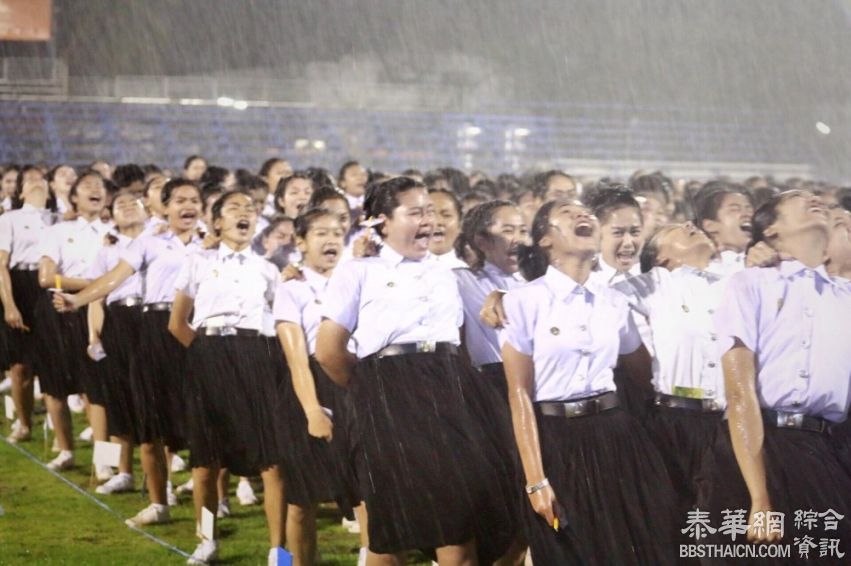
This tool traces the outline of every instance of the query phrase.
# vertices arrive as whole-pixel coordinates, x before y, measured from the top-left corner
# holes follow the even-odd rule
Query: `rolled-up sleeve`
[[[755,353],[757,346],[757,321],[759,305],[759,301],[751,280],[753,275],[750,269],[735,274],[731,277],[720,305],[714,315],[714,324],[719,338],[718,345],[718,352],[721,356],[733,347],[735,339],[739,340],[749,349]]]
[[[365,267],[362,262],[354,260],[345,262],[334,270],[327,287],[323,303],[322,318],[331,320],[352,333],[357,326],[358,321],[361,291],[365,274]]]

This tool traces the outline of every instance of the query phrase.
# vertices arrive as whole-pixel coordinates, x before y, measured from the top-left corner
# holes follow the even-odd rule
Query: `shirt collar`
[[[621,273],[614,267],[608,264],[603,258],[602,254],[598,255],[596,272],[597,270],[604,281],[611,283],[617,275],[622,275],[626,278],[637,276],[641,274],[639,263],[635,263],[627,272]]]
[[[580,285],[569,276],[552,266],[548,266],[544,279],[547,286],[556,298],[561,301],[566,301],[574,295],[582,295],[586,291],[595,295],[599,293],[599,283],[589,277],[584,286]]]
[[[740,264],[744,262],[745,256],[744,252],[738,252],[731,250],[727,250],[720,252],[719,257],[720,262],[725,265]]]
[[[779,268],[781,275],[785,278],[790,279],[794,276],[799,274],[802,272],[813,272],[821,277],[825,281],[835,285],[837,284],[835,280],[829,276],[823,263],[822,264],[813,269],[806,266],[798,260],[787,260],[781,262]]]
[[[489,275],[501,279],[513,279],[520,282],[525,282],[525,280],[520,272],[518,270],[512,274],[508,274],[495,265],[489,262],[485,262],[482,269]]]
[[[21,208],[21,210],[30,211],[38,211],[43,210],[36,207],[28,203],[24,203]]]
[[[302,271],[304,275],[305,279],[309,286],[317,290],[325,288],[329,280],[329,278],[322,275],[309,267],[305,266]]]
[[[381,259],[392,267],[396,267],[402,263],[407,262],[411,262],[418,263],[423,260],[414,260],[407,258],[396,251],[386,243],[383,243],[379,252],[379,256]],[[429,259],[433,257],[429,252],[423,259]]]
[[[246,248],[239,252],[235,251],[223,242],[221,242],[218,249],[217,256],[218,260],[223,260],[228,259],[232,257],[236,257],[243,256],[246,260],[251,256],[251,251],[250,247],[246,247]]]

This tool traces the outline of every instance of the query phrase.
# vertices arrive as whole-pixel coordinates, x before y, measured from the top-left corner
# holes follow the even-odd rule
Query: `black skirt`
[[[531,553],[536,564],[631,565],[674,564],[676,551],[674,527],[675,495],[662,460],[645,431],[633,417],[621,408],[614,408],[592,416],[568,418],[537,415],[540,443],[544,469],[562,510],[560,529],[557,533],[543,518],[535,513],[526,495],[525,513]]]
[[[40,298],[36,307],[39,320],[37,339],[36,369],[38,373],[42,391],[60,400],[73,393],[85,393],[90,403],[101,405],[105,404],[105,394],[95,363],[87,354],[88,338],[87,309],[80,309],[71,313],[57,313],[53,306],[50,293],[44,292]]]
[[[149,443],[160,439],[172,450],[183,449],[186,444],[184,391],[186,350],[169,332],[167,327],[170,313],[166,311],[142,312],[139,334],[138,358],[131,376],[131,390],[136,418],[135,434],[137,443]]]
[[[714,413],[672,408],[654,405],[648,409],[645,421],[645,426],[651,438],[658,448],[667,468],[670,477],[679,499],[681,512],[676,517],[685,517],[687,510],[694,506],[697,495],[696,480],[704,454],[713,444],[722,416],[722,412]]]
[[[839,461],[849,475],[851,475],[851,421],[847,417],[844,421],[831,427],[831,443],[834,450]]]
[[[248,477],[280,463],[274,415],[277,397],[274,367],[268,341],[263,337],[230,336],[226,337],[198,335],[188,350],[187,357],[186,399],[190,450],[190,463],[192,467],[208,467],[219,465],[238,475]]]
[[[12,270],[10,273],[12,289],[15,304],[21,314],[23,322],[31,331],[23,331],[10,328],[4,324],[2,335],[3,348],[2,355],[3,367],[9,367],[15,364],[26,364],[32,366],[35,358],[39,320],[36,314],[36,308],[39,298],[44,292],[38,283],[38,271],[26,271]]]
[[[278,426],[280,451],[284,465],[287,502],[303,507],[322,502],[335,501],[343,514],[349,518],[353,518],[353,510],[361,501],[352,458],[352,412],[346,391],[333,382],[315,360],[310,358],[310,367],[320,405],[332,411],[333,434],[331,443],[309,435],[306,416],[293,387],[291,377],[283,380],[279,390]]]
[[[793,539],[810,535],[817,546],[822,538],[840,540],[840,551],[847,552],[851,534],[851,478],[839,462],[826,434],[792,429],[778,428],[765,424],[763,450],[768,491],[773,510],[784,514],[784,536],[781,544],[792,546],[789,556],[784,558],[714,559],[710,564],[809,564],[813,563],[848,564],[848,555],[843,559],[819,556],[819,548],[811,549],[809,555],[813,562],[801,558]],[[733,451],[728,422],[722,421],[713,444],[704,456],[699,477],[698,508],[710,513],[713,527],[718,528],[724,516],[723,510],[745,510],[745,518],[750,512],[751,499]],[[817,523],[812,530],[795,526],[796,512],[810,510],[820,513],[832,510],[844,516],[836,530],[824,531],[824,518],[818,518]],[[732,544],[731,535],[722,533],[720,529],[699,542],[703,544]],[[743,534],[735,542],[747,544]],[[681,528],[687,527],[684,519]]]
[[[490,446],[468,408],[464,393],[465,385],[456,355],[423,353],[379,358],[372,356],[358,362],[350,389],[354,410],[359,450],[357,473],[369,516],[370,550],[380,553],[394,553],[409,549],[429,549],[461,544],[475,538],[481,565],[491,563],[504,553],[513,537],[509,507],[499,486],[498,471],[491,466],[500,457],[489,453]]]
[[[105,393],[109,435],[135,437],[137,419],[133,402],[131,375],[136,369],[136,351],[139,346],[142,315],[141,306],[124,306],[115,304],[107,305],[101,338],[107,357],[96,364],[102,376]]]

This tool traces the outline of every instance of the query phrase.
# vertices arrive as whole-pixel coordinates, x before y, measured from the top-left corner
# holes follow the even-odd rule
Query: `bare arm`
[[[347,351],[347,345],[350,335],[347,329],[333,321],[326,319],[320,324],[317,337],[316,356],[317,360],[332,380],[341,386],[346,387],[351,377],[352,371],[357,362],[357,357]]]
[[[103,275],[92,281],[79,292],[73,295],[63,293],[54,295],[54,304],[59,311],[74,310],[105,297],[135,273],[134,268],[122,259],[114,268]]]
[[[532,398],[534,391],[534,366],[532,358],[515,350],[511,345],[506,343],[502,348],[503,362],[508,384],[508,393],[514,431],[528,487],[537,484],[546,479],[542,461],[537,423],[532,403]],[[559,515],[557,511],[558,505],[553,488],[548,486],[530,495],[530,502],[536,512],[544,518],[549,525],[554,525],[554,521]]]
[[[59,276],[59,280],[62,290],[75,291],[85,288],[90,282],[89,279],[65,277],[60,275],[56,264],[50,257],[42,257],[39,266],[38,276],[39,278],[39,285],[43,288],[52,288],[57,286],[57,276]]]
[[[101,342],[100,338],[104,320],[104,303],[102,299],[89,304],[87,312],[87,318],[89,334],[89,344],[91,345]]]
[[[766,512],[772,509],[767,487],[763,447],[764,441],[764,428],[755,386],[755,364],[754,353],[746,347],[737,339],[733,347],[722,356],[722,362],[728,406],[728,421],[734,453],[751,498],[751,511],[748,524],[753,526],[753,515],[757,512]],[[764,528],[761,532],[749,528],[748,539],[757,542],[769,542],[780,539],[779,533],[773,533],[769,536]]]
[[[13,294],[9,269],[9,264],[10,254],[6,251],[0,251],[0,301],[3,305],[6,324],[11,328],[18,329],[23,329],[24,324],[20,312],[15,304]]]
[[[175,296],[168,324],[168,330],[184,347],[188,348],[197,336],[189,324],[189,318],[194,306],[194,300],[190,297],[182,292],[178,291]]]
[[[311,436],[331,440],[333,429],[332,422],[323,411],[317,396],[314,379],[309,366],[307,346],[303,329],[299,325],[289,322],[282,322],[277,325],[277,335],[285,354],[292,378],[293,387],[308,420],[308,431]]]

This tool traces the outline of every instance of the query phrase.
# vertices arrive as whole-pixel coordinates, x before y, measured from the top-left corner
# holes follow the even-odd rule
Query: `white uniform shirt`
[[[275,322],[289,322],[299,325],[304,330],[309,354],[314,356],[316,348],[316,338],[319,325],[321,321],[321,314],[330,278],[324,276],[305,266],[302,271],[304,275],[304,281],[295,279],[278,283],[274,299],[273,314]]]
[[[42,256],[42,241],[46,235],[46,231],[53,223],[54,216],[49,210],[37,208],[25,203],[20,209],[7,211],[0,218],[0,250],[10,253],[9,268],[13,269],[21,264],[38,264]]]
[[[500,344],[508,343],[517,351],[533,358],[535,370],[534,401],[558,401],[585,397],[616,390],[612,372],[619,354],[633,353],[641,344],[641,339],[630,317],[626,297],[600,282],[589,279],[585,286],[581,286],[565,274],[550,266],[545,275],[527,284],[508,291],[503,303],[508,323],[499,333]]]
[[[724,277],[728,277],[745,269],[746,254],[743,252],[737,252],[728,250],[722,252],[715,258],[711,261],[707,269],[711,273]]]
[[[249,247],[237,253],[222,242],[217,249],[203,250],[190,255],[180,271],[175,284],[177,290],[194,299],[194,312],[191,326],[196,329],[202,326],[216,327],[227,326],[263,332],[265,312],[271,304],[279,275],[275,266],[252,251]]]
[[[849,406],[849,386],[851,382],[851,356],[849,350],[851,331],[851,291],[830,279],[822,265],[812,270],[797,261],[783,261],[779,267],[746,269],[731,278],[721,305],[715,314],[721,355],[729,350],[735,337],[756,355],[756,391],[761,406],[769,409],[799,412],[838,422],[844,420]]]
[[[627,295],[635,315],[650,323],[648,335],[641,338],[653,342],[646,347],[655,353],[653,360],[653,381],[655,390],[663,394],[694,398],[715,400],[719,410],[726,406],[723,375],[717,346],[718,338],[712,316],[721,303],[727,280],[715,275],[688,267],[681,267],[671,271],[657,266],[649,272],[617,284],[615,288]]]
[[[322,315],[352,332],[358,358],[364,358],[389,345],[424,341],[447,342],[460,345],[459,328],[463,321],[463,309],[455,277],[451,270],[428,256],[418,261],[407,259],[385,244],[377,257],[355,259],[338,266],[330,279]]]
[[[466,262],[465,262],[457,256],[454,250],[451,250],[443,254],[432,254],[433,258],[440,263],[447,265],[450,269],[463,268],[469,267]]]
[[[363,208],[363,206],[365,195],[355,196],[351,195],[348,193],[344,193],[346,199],[348,203],[350,210],[361,209]]]
[[[453,270],[457,278],[459,290],[463,302],[464,314],[465,345],[473,365],[477,367],[487,364],[503,362],[496,330],[488,326],[481,321],[479,314],[488,295],[495,290],[507,291],[526,283],[519,271],[510,275],[505,273],[493,264],[485,263],[482,269],[474,271],[469,268]]]
[[[148,234],[140,236],[121,253],[120,257],[132,267],[136,272],[143,271],[144,304],[164,302],[173,302],[175,294],[175,282],[181,268],[189,255],[201,249],[201,239],[195,236],[186,245],[170,230],[160,234]]]
[[[108,231],[108,227],[97,218],[92,222],[88,222],[80,216],[76,220],[61,222],[50,227],[44,234],[41,255],[51,259],[57,264],[57,273],[65,277],[80,278],[85,279],[89,277],[89,271],[99,251],[103,247],[104,238]]]
[[[640,266],[637,262],[631,269],[626,272],[618,272],[617,269],[611,266],[603,259],[602,255],[598,255],[597,262],[597,267],[590,273],[590,279],[597,281],[607,286],[611,286],[621,282],[627,279],[641,274]]]
[[[89,272],[88,278],[93,280],[100,277],[114,268],[119,262],[122,254],[134,240],[128,236],[118,233],[111,234],[118,239],[115,244],[107,244],[100,250]],[[141,297],[143,293],[142,286],[142,274],[136,271],[106,297],[106,303],[110,304],[116,301],[132,297]]]

